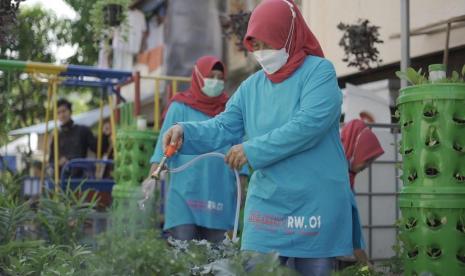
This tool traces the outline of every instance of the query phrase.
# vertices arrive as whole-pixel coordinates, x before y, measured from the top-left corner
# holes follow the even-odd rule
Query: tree
[[[73,64],[77,64],[94,65],[98,58],[98,49],[97,45],[94,40],[94,33],[90,18],[90,11],[91,11],[95,1],[81,0],[63,0],[67,3],[79,14],[79,18],[75,21],[71,23],[71,44],[78,46],[76,54],[74,56],[70,57],[68,61]]]
[[[52,45],[61,46],[67,43],[70,39],[70,20],[58,19],[55,15],[50,13],[39,6],[32,7],[22,7],[17,17],[17,24],[12,28],[16,35],[15,40],[8,44],[0,46],[0,59],[7,59],[31,60],[43,62],[55,62],[54,55],[50,46]],[[2,119],[2,131],[4,136],[7,130],[31,125],[43,120],[45,112],[44,104],[46,100],[47,89],[44,85],[34,81],[22,72],[3,72],[0,79],[1,98],[0,99],[0,116]]]

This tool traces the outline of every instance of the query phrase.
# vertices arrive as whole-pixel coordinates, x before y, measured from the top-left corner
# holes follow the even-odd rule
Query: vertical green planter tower
[[[116,145],[117,157],[115,163],[115,167],[114,176],[116,184],[113,189],[112,193],[113,199],[112,225],[115,229],[120,228],[126,232],[133,233],[137,230],[149,226],[155,225],[156,218],[154,202],[146,202],[144,210],[141,210],[138,203],[143,197],[141,190],[141,184],[148,176],[150,169],[150,159],[152,154],[158,137],[158,133],[148,130],[137,130],[132,121],[132,110],[128,108],[127,112],[122,112],[122,126],[117,130]]]
[[[401,90],[397,103],[400,114],[400,121],[402,134],[401,153],[403,157],[403,180],[404,186],[399,197],[399,203],[402,214],[400,230],[400,237],[403,244],[403,256],[405,275],[465,275],[465,84],[457,83],[436,83],[411,86]]]

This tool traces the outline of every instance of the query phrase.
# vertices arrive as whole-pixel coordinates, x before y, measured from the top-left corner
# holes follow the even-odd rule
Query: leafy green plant
[[[7,169],[3,171],[0,171],[0,185],[3,189],[5,194],[4,198],[9,200],[18,201],[20,196],[21,190],[22,185],[21,185],[24,175],[24,173],[16,173],[8,169]],[[1,157],[0,160],[1,162]]]
[[[29,202],[19,204],[15,201],[11,200],[3,199],[0,202],[0,245],[16,240],[16,236],[17,228],[24,223],[32,219],[32,213],[29,206]]]
[[[93,209],[96,205],[96,193],[88,203],[87,200],[90,190],[82,191],[79,186],[77,190],[72,190],[68,185],[66,189],[60,192],[41,199],[36,218],[38,222],[40,229],[43,230],[47,238],[52,244],[61,245],[68,245],[76,243],[83,237],[83,225],[85,221],[94,210]]]
[[[428,83],[428,79],[426,77],[421,68],[417,71],[416,72],[414,68],[409,67],[406,72],[398,71],[396,72],[396,76],[401,79],[407,80],[409,82],[414,85],[418,85]]]
[[[426,76],[424,72],[423,74],[421,68],[417,71],[413,68],[409,67],[406,72],[400,71],[396,71],[396,76],[401,79],[406,80],[411,84],[414,85],[418,85],[427,84],[431,83]],[[439,80],[434,83],[465,83],[465,64],[462,68],[460,75],[457,71],[453,71],[450,77],[440,80]]]
[[[79,275],[83,275],[84,270],[90,268],[87,264],[92,263],[92,253],[88,248],[78,245],[69,246],[55,245],[47,245],[42,241],[31,241],[29,242],[18,242],[18,246],[12,247],[8,252],[3,249],[3,253],[8,253],[6,259],[0,265],[0,271],[7,275]]]
[[[165,241],[161,239],[157,231],[141,231],[136,235],[128,237],[115,232],[108,232],[102,235],[98,241],[98,248],[95,254],[95,259],[98,264],[90,274],[93,275],[186,275],[189,270],[188,263],[185,256],[176,256]]]
[[[334,273],[333,275],[336,276],[378,276],[384,275],[384,274],[373,269],[366,265],[359,264],[355,264],[357,265],[350,266],[339,272]]]
[[[84,202],[88,192],[82,192],[80,198],[69,188],[52,198],[41,199],[37,213],[32,210],[30,200],[20,204],[18,200],[8,199],[0,193],[0,275],[75,275],[86,269],[93,268],[92,257],[93,253],[87,248],[77,244],[82,224],[95,205],[95,198],[90,202]],[[35,236],[29,235],[18,236],[18,230],[25,225],[32,225],[35,221],[42,229],[51,244],[44,240],[30,240]]]

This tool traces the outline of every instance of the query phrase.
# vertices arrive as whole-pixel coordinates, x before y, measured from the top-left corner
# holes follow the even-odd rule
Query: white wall
[[[327,58],[334,63],[339,76],[350,74],[359,71],[353,67],[349,68],[341,60],[344,54],[342,49],[338,44],[343,33],[336,28],[340,22],[347,23],[355,23],[359,18],[368,19],[373,24],[381,27],[379,31],[384,44],[379,45],[380,56],[385,64],[400,61],[400,38],[389,39],[389,36],[400,32],[400,0],[303,0],[302,5],[302,12],[308,24],[319,40]],[[465,0],[410,0],[410,28],[413,29],[444,20],[448,18],[465,14]],[[443,50],[445,43],[445,32],[439,34],[415,36],[411,38],[411,53],[412,57]],[[450,47],[465,45],[465,26],[451,31],[450,42]]]

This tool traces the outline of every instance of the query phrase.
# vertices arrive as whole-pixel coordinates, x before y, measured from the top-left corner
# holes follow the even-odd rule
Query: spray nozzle
[[[172,144],[169,144],[165,150],[164,155],[161,161],[160,162],[158,167],[151,176],[151,177],[156,179],[159,180],[161,172],[165,166],[165,164],[168,158],[171,158],[176,152],[176,146]]]

